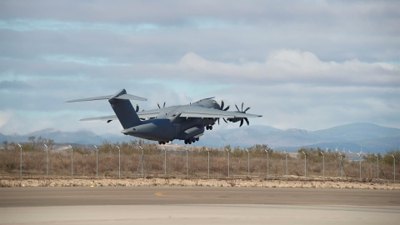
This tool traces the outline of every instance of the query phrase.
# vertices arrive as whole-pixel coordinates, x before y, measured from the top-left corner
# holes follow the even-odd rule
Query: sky
[[[48,128],[66,131],[89,130],[99,134],[120,132],[123,128],[116,121],[108,124],[103,121],[79,122],[80,118],[114,115],[107,101],[76,103],[64,103],[68,100],[87,97],[111,95],[124,88],[131,94],[147,98],[146,102],[131,102],[146,110],[157,108],[157,102],[161,104],[165,101],[167,106],[189,103],[203,98],[214,97],[218,102],[222,100],[235,111],[234,103],[252,107],[247,113],[262,114],[262,118],[250,119],[250,125],[265,125],[283,129],[297,128],[313,131],[356,122],[366,122],[400,129],[400,1],[333,1],[315,0],[277,1],[255,0],[189,1],[185,0],[171,1],[122,1],[68,0],[64,1],[30,0],[0,0],[0,134],[23,134]],[[215,129],[229,129],[240,125],[223,123]]]

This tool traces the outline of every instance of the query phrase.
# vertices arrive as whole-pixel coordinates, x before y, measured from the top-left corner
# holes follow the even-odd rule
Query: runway
[[[0,224],[130,224],[134,223],[145,224],[256,224],[340,224],[400,224],[400,191],[386,190],[324,189],[303,189],[283,188],[279,189],[251,188],[220,188],[198,187],[193,188],[175,187],[103,187],[89,188],[79,187],[69,188],[0,188]]]

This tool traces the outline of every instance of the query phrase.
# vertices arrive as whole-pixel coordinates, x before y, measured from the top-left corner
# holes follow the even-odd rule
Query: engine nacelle
[[[228,118],[227,120],[230,122],[235,123],[240,121],[244,118]]]

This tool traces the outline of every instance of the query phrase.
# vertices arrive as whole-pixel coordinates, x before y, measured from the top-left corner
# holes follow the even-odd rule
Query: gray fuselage
[[[124,134],[155,141],[164,142],[171,141],[175,139],[193,141],[204,133],[205,127],[209,127],[215,124],[216,118],[190,118],[180,117],[181,113],[189,107],[194,110],[200,107],[219,109],[220,107],[216,101],[211,99],[206,99],[187,105],[183,105],[161,108],[159,114],[154,118],[147,119],[140,124],[129,128],[122,131]]]

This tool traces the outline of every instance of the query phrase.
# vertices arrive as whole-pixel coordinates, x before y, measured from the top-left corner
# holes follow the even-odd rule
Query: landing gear
[[[206,126],[206,130],[212,130],[214,128],[211,126]]]
[[[168,142],[162,141],[157,142],[161,145],[164,145]]]
[[[186,144],[191,144],[197,141],[199,141],[199,138],[194,138],[186,140],[183,142]]]

